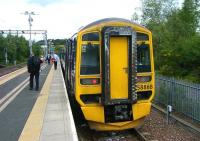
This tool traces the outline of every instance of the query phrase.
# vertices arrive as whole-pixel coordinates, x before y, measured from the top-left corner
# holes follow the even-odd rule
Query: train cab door
[[[110,83],[110,96],[111,100],[120,99],[128,99],[128,48],[128,37],[124,36],[111,36],[110,39]]]

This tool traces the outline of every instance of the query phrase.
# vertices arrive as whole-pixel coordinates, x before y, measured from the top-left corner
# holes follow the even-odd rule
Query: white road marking
[[[12,102],[17,95],[25,88],[28,84],[29,77],[26,79],[20,84],[16,87],[10,92],[0,100],[0,106],[1,104],[0,108],[0,112],[1,112],[6,108],[8,104]]]

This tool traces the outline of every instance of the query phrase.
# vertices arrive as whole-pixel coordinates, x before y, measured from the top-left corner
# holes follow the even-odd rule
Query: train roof
[[[147,28],[143,26],[129,20],[121,18],[103,18],[105,19],[101,19],[93,22],[87,25],[80,30],[82,30],[86,29],[99,24],[109,22],[123,22],[136,25],[140,27],[144,28],[148,30]]]

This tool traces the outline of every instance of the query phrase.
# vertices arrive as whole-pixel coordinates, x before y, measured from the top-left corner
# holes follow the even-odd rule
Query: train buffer
[[[8,77],[8,80],[4,80],[7,78],[0,77],[0,136],[0,140],[9,141],[51,141],[57,140],[62,141],[78,141],[78,139],[74,121],[65,85],[62,73],[60,63],[56,71],[52,65],[44,65],[42,70],[40,74],[40,84],[41,88],[37,91],[33,90],[29,90],[29,75],[26,70],[20,71],[21,73],[15,76],[14,78]]]

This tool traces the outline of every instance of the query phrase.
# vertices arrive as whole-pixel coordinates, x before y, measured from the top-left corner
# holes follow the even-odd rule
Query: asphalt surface
[[[0,86],[0,100],[2,98],[14,88],[14,86],[16,86],[23,82],[29,75],[29,73],[27,72],[25,73],[24,73],[12,79],[1,85]]]
[[[48,64],[47,67],[40,73],[40,77],[39,81],[40,85],[39,91],[29,90],[29,85],[27,85],[13,101],[0,113],[0,141],[17,141],[23,129],[25,124],[34,105],[40,92],[43,85],[49,72],[50,68],[50,67]],[[28,77],[29,75],[28,73],[24,73],[18,77],[11,80],[9,80],[13,82],[8,82],[0,87],[1,93],[4,92],[4,95],[11,89],[15,87]]]

